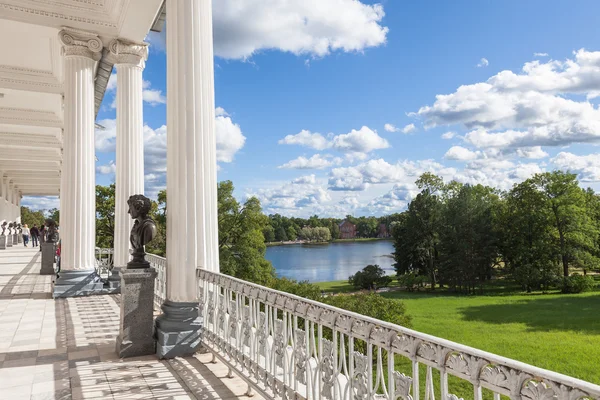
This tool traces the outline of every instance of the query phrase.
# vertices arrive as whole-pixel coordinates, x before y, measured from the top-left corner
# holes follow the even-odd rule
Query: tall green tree
[[[44,214],[41,210],[34,211],[29,208],[25,206],[21,206],[21,221],[22,225],[27,224],[30,228],[34,225],[40,226],[44,224],[46,218]]]
[[[115,190],[115,183],[108,186],[96,185],[96,246],[103,248],[114,248],[114,236]]]
[[[594,254],[598,236],[598,226],[588,212],[585,191],[579,187],[576,175],[561,171],[555,171],[536,175],[531,179],[543,196],[552,216],[552,222],[555,234],[558,241],[558,247],[562,265],[564,277],[569,277],[569,264],[582,265],[597,264]]]
[[[239,278],[266,285],[272,281],[275,275],[271,263],[264,258],[266,251],[264,240],[263,231],[269,223],[269,219],[263,214],[259,200],[255,197],[249,198],[242,206],[233,195],[234,188],[231,181],[223,181],[218,184],[218,210],[219,232],[219,251],[221,272]]]

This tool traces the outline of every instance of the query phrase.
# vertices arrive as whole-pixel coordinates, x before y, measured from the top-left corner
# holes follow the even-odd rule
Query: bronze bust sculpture
[[[47,219],[45,223],[48,229],[47,231],[47,235],[46,242],[56,243],[58,239],[56,229],[56,223],[55,221],[51,219]]]
[[[144,246],[150,242],[156,236],[156,223],[147,215],[150,211],[151,207],[150,199],[142,195],[131,195],[127,202],[129,207],[128,212],[135,221],[130,233],[130,242],[133,250],[132,255],[133,259],[127,264],[127,269],[138,269],[149,268],[150,264],[145,259],[145,253]]]
[[[7,227],[7,223],[8,222],[4,221],[1,226],[2,230],[1,235],[3,236],[7,235],[5,233]]]
[[[13,230],[14,225],[11,221],[8,225],[9,231],[9,235],[11,235],[15,233]]]

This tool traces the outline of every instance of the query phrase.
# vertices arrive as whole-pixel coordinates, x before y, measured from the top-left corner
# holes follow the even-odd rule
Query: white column
[[[21,223],[21,201],[22,195],[20,191],[18,190],[17,189],[16,194],[15,210],[16,214],[15,220],[17,223]]]
[[[61,253],[61,271],[85,270],[93,270],[95,265],[95,168],[94,145],[94,70],[96,62],[101,58],[102,43],[96,35],[64,27],[59,33],[59,39],[63,45],[65,98],[64,115],[63,163],[61,173],[60,198],[60,234],[62,246]]]
[[[197,302],[197,289],[195,269],[199,267],[218,271],[218,233],[216,229],[216,166],[214,130],[214,108],[212,32],[212,2],[208,0],[167,0],[167,128],[167,202],[168,206],[167,229],[167,300],[174,302]]]
[[[12,181],[9,179],[7,181],[8,197],[7,199],[8,203],[7,212],[8,216],[8,220],[11,222],[15,222],[14,207],[14,184],[10,182]]]
[[[114,258],[114,265],[118,267],[125,267],[130,258],[130,233],[133,221],[128,212],[127,200],[131,195],[144,193],[143,124],[142,73],[148,53],[148,45],[144,43],[134,43],[115,39],[109,45],[112,58],[117,70],[117,102],[116,117],[117,123],[116,146],[116,184],[115,207]]]
[[[5,183],[4,171],[0,171],[0,225],[5,221],[7,220],[6,211],[6,206],[7,204],[6,199],[7,193]]]

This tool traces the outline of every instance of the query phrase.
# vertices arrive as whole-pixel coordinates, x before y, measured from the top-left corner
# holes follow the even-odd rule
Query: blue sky
[[[295,0],[223,0],[214,2],[215,68],[219,178],[233,180],[238,198],[258,195],[266,212],[300,216],[379,215],[403,210],[416,192],[413,181],[425,170],[467,183],[482,183],[505,189],[537,172],[561,168],[579,173],[584,185],[596,187],[600,176],[600,160],[596,146],[600,139],[600,53],[597,20],[600,4],[594,1],[504,0],[421,1]],[[165,185],[166,62],[163,35],[150,34],[151,52],[143,75],[146,82],[144,110],[146,149],[146,193],[152,197]],[[97,120],[108,129],[96,132],[97,184],[114,182],[114,85],[110,85]],[[51,199],[27,199],[24,204],[47,206]]]

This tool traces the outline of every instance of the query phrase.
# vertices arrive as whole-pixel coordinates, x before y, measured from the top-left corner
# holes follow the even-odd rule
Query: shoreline
[[[361,242],[384,241],[392,241],[394,238],[357,238],[353,239],[335,239],[331,241],[325,242],[309,242],[302,240],[293,241],[275,242],[267,242],[264,244],[268,247],[282,246],[291,245],[327,245],[333,243],[342,243]]]

